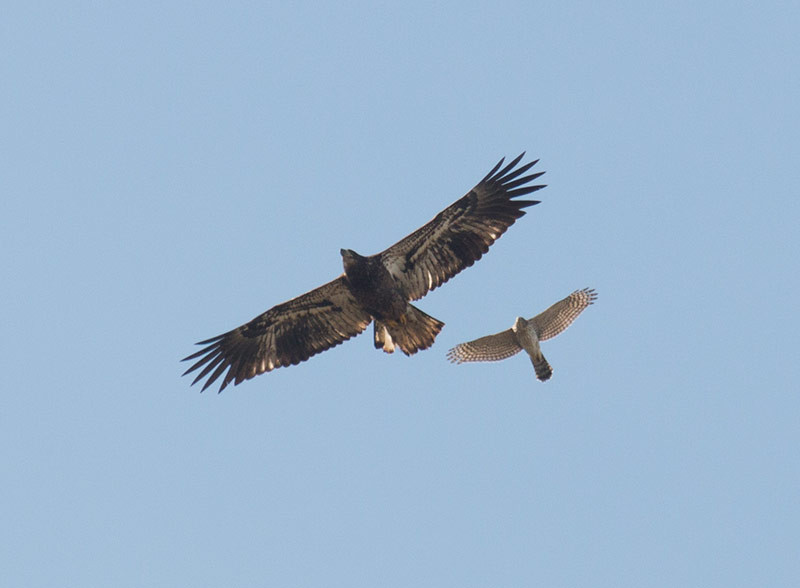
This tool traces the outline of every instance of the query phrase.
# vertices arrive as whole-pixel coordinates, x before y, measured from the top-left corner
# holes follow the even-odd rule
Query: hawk
[[[198,343],[204,347],[182,361],[197,360],[183,375],[200,370],[192,384],[206,378],[202,391],[221,377],[220,392],[232,381],[235,385],[276,368],[298,364],[361,333],[374,321],[374,345],[390,354],[397,348],[407,355],[429,348],[444,324],[411,304],[481,258],[498,238],[526,212],[522,209],[540,203],[535,200],[516,200],[521,196],[537,191],[546,186],[529,184],[545,172],[524,175],[538,160],[519,166],[523,153],[503,168],[504,158],[468,193],[435,216],[430,222],[380,253],[365,257],[349,249],[340,249],[345,273],[326,284],[272,308],[233,330]]]
[[[524,349],[530,357],[537,377],[540,381],[547,381],[552,375],[552,369],[540,350],[540,342],[554,337],[568,328],[581,312],[598,299],[594,289],[585,288],[574,292],[531,319],[527,320],[518,316],[511,328],[496,334],[482,337],[475,340],[460,344],[448,351],[447,358],[454,363],[503,360],[516,354]]]

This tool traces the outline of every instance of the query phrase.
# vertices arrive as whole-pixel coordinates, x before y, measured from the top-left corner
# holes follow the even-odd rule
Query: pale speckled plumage
[[[513,356],[524,349],[529,356],[536,372],[537,378],[542,381],[548,380],[552,374],[552,369],[540,350],[540,342],[554,337],[568,328],[581,312],[598,298],[594,289],[585,288],[574,292],[531,319],[517,318],[511,328],[496,334],[486,336],[460,344],[449,350],[447,356],[452,363],[498,361]]]

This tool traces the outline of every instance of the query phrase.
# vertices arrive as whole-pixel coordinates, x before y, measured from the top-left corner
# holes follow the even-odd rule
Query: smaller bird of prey
[[[513,356],[524,349],[530,357],[537,377],[540,381],[547,381],[552,375],[552,368],[543,355],[540,346],[540,342],[554,337],[568,328],[581,312],[596,300],[597,295],[594,289],[585,288],[574,292],[531,319],[527,320],[521,317],[517,317],[513,326],[505,331],[460,344],[448,351],[447,358],[453,363],[497,361]]]
[[[195,361],[184,374],[199,370],[192,384],[207,377],[203,390],[221,377],[220,392],[231,382],[235,385],[276,368],[298,364],[361,333],[374,321],[374,346],[390,354],[397,348],[407,355],[429,348],[445,324],[409,303],[419,299],[480,259],[501,235],[539,201],[518,199],[545,186],[529,184],[545,172],[525,174],[538,160],[519,166],[523,153],[504,167],[502,158],[477,185],[423,226],[380,253],[365,257],[349,249],[341,249],[344,273],[330,282],[272,308],[237,328],[199,343],[203,348],[184,359]]]

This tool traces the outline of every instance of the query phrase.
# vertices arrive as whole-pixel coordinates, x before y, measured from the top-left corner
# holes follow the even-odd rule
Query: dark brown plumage
[[[522,209],[540,202],[514,199],[545,187],[529,184],[545,172],[523,176],[538,160],[516,168],[524,153],[502,168],[503,159],[471,190],[425,225],[381,253],[366,257],[342,248],[344,274],[323,286],[276,306],[236,329],[197,344],[205,347],[183,360],[197,360],[183,375],[200,370],[192,384],[207,377],[203,391],[222,376],[220,392],[232,381],[235,385],[274,368],[297,364],[364,331],[374,319],[374,345],[391,354],[397,346],[408,356],[431,346],[444,324],[410,304],[477,261],[501,235],[526,212]]]

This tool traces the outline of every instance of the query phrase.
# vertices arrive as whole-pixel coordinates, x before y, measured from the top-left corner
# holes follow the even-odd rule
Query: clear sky
[[[0,569],[7,586],[555,587],[800,586],[800,370],[798,366],[800,225],[800,10],[795,2],[686,2],[662,3],[498,2],[493,3],[17,2],[4,8],[0,31],[2,354]],[[341,274],[340,247],[374,254],[413,231],[471,188],[500,158],[524,151],[546,172],[542,201],[504,235],[481,261],[420,301],[418,306],[447,324],[433,347],[411,358],[374,351],[369,332],[295,367],[276,370],[217,395],[180,377],[194,345]],[[581,287],[596,287],[600,297],[565,334],[543,346],[555,376],[542,385],[523,355],[495,364],[450,365],[444,355],[453,344],[504,329]]]

